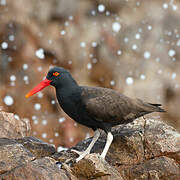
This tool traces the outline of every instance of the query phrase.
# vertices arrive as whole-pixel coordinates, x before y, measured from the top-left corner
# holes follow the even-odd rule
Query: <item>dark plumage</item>
[[[78,161],[83,158],[86,154],[90,153],[92,147],[98,138],[100,134],[98,130],[99,128],[104,130],[108,134],[107,141],[106,145],[101,156],[101,157],[105,158],[106,154],[113,139],[111,132],[111,127],[121,124],[125,124],[131,122],[135,119],[146,114],[154,112],[164,112],[160,104],[153,104],[144,102],[139,99],[132,99],[115,91],[111,89],[105,88],[95,87],[79,86],[68,71],[60,67],[55,67],[50,70],[45,80],[27,94],[27,98],[28,97],[37,92],[43,88],[48,85],[53,85],[56,89],[56,93],[58,101],[62,109],[73,119],[77,122],[91,128],[95,131],[95,135],[91,143],[85,152],[78,153],[82,155],[76,160]]]

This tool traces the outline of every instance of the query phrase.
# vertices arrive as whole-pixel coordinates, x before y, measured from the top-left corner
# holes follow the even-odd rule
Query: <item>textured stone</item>
[[[0,174],[2,174],[6,172],[10,171],[15,168],[19,166],[21,166],[25,164],[30,161],[34,160],[35,158],[35,156],[29,151],[23,147],[24,146],[18,143],[14,140],[9,139],[5,138],[0,138]]]
[[[120,179],[132,180],[136,179],[149,180],[179,180],[180,176],[180,170],[179,166],[180,162],[180,134],[175,129],[160,121],[154,119],[144,118],[140,118],[131,123],[114,127],[112,131],[114,138],[113,142],[107,154],[106,161],[102,160],[99,156],[103,149],[106,141],[106,135],[103,131],[100,137],[91,151],[94,153],[88,155],[83,159],[77,163],[74,162],[78,155],[69,149],[58,153],[53,146],[33,137],[26,137],[14,139],[0,138],[0,179],[15,180],[31,179],[54,180],[58,179],[63,180],[84,180],[88,179],[107,180],[122,180]],[[89,138],[79,143],[73,148],[81,151],[85,150],[92,138]],[[14,115],[9,116],[5,115],[4,122],[14,120]],[[21,135],[24,133],[24,128],[20,128],[17,133]],[[18,129],[12,128],[11,134],[16,133]],[[8,130],[9,123],[2,125]],[[2,131],[6,134],[7,134],[7,131]]]
[[[113,129],[114,140],[107,154],[106,161],[112,166],[118,169],[120,174],[124,174],[122,178],[129,179],[133,179],[136,177],[136,173],[139,174],[139,179],[146,179],[156,177],[162,179],[168,177],[168,173],[173,179],[178,179],[180,171],[178,166],[179,162],[180,148],[180,135],[175,129],[160,121],[155,120],[151,119],[140,118],[132,123],[122,126],[118,126]],[[106,136],[103,132],[91,152],[101,153],[104,147],[106,139]],[[75,148],[80,151],[84,150],[89,143],[90,143],[91,139],[87,139],[87,140],[80,142]],[[157,168],[157,172],[155,171],[154,166],[158,162]],[[162,172],[162,177],[160,176]]]
[[[37,157],[35,158],[42,158],[40,157],[50,156],[56,152],[56,150],[54,146],[50,144],[44,142],[34,137],[23,137],[25,138],[17,139],[16,141],[21,144],[27,149],[34,155]]]
[[[180,171],[178,163],[174,160],[164,156],[160,157],[158,157],[142,163],[142,164],[135,165],[128,168],[124,168],[124,170],[120,172],[122,174],[124,179],[129,180],[140,179],[157,180],[161,179],[166,180],[178,180],[180,177]]]
[[[31,128],[30,123],[28,119],[24,119],[16,118],[15,117],[13,113],[9,113],[1,111],[0,112],[0,138],[20,138],[25,136],[29,136],[31,131]]]
[[[153,158],[151,157],[156,157],[164,155],[175,159],[179,164],[180,162],[180,135],[175,129],[168,125],[159,121],[155,121],[151,119],[147,119],[149,120],[145,121],[144,132],[144,142],[143,140],[145,151],[145,158],[148,159]]]
[[[31,162],[29,162],[25,165],[20,167],[18,167],[8,173],[5,174],[1,176],[2,179],[7,180],[26,180],[24,179],[31,180],[37,179],[40,180],[70,180],[66,174],[67,173],[63,170],[58,168],[54,159],[47,157],[44,158],[35,160]]]
[[[97,154],[90,154],[86,156],[85,159],[82,160],[77,163],[75,163],[71,169],[73,174],[79,179],[91,179],[108,180],[123,180],[123,179],[117,170],[111,166],[105,161],[100,158]]]

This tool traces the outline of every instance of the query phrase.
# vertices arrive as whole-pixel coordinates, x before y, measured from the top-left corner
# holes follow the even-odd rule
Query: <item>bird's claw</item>
[[[83,152],[75,150],[76,149],[71,149],[72,152],[74,152],[79,155],[79,156],[83,154]]]
[[[83,159],[87,154],[82,154],[75,160],[76,162],[76,163]]]
[[[80,156],[74,161],[77,162],[84,158],[86,155],[90,153],[89,151],[85,151],[81,152],[73,149],[70,150],[73,152],[74,152]]]

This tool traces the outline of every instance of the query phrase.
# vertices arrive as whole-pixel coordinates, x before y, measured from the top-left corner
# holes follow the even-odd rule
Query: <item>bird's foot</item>
[[[87,154],[90,154],[88,153],[85,154],[85,153],[82,154],[74,161],[78,162],[84,158]]]
[[[76,153],[80,156],[75,160],[77,162],[84,158],[86,155],[90,154],[90,151],[89,150],[81,151],[83,152],[79,151],[76,150],[72,149],[71,149],[71,151]]]
[[[100,155],[99,158],[102,162],[106,161],[105,158]]]
[[[72,152],[74,152],[80,156],[80,155],[84,153],[85,152],[78,151],[74,149],[71,149]]]
[[[103,160],[105,160],[105,155],[102,153],[99,157]]]
[[[75,161],[76,162],[80,161],[82,159],[87,155],[91,153],[86,153],[82,152],[84,153],[80,155]],[[97,155],[99,159],[102,159],[100,160],[105,161],[105,157],[104,154],[101,154],[100,156],[99,152]]]

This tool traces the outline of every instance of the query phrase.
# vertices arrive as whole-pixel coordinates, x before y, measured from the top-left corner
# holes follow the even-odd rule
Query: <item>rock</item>
[[[32,137],[26,137],[24,138],[15,140],[15,139],[0,138],[0,178],[5,179],[60,179],[69,179],[66,175],[65,171],[58,168],[56,164],[56,160],[49,157],[50,156],[55,153],[55,149],[52,145],[42,142],[42,141]],[[40,158],[43,157],[45,158]]]
[[[0,174],[3,174],[10,171],[15,168],[22,165],[28,163],[26,162],[31,161],[35,159],[35,156],[29,151],[23,147],[24,146],[18,143],[14,140],[5,138],[0,138]]]
[[[26,180],[24,179],[31,180],[37,179],[40,180],[70,180],[65,171],[61,169],[60,170],[56,164],[55,160],[49,157],[45,157],[45,158],[35,160],[27,163],[26,165],[19,167],[16,168],[10,172],[5,174],[1,176],[2,179],[7,180]]]
[[[145,162],[141,164],[135,165],[129,168],[125,168],[121,173],[122,174],[124,179],[132,179],[132,180],[136,179],[140,179],[157,180],[161,179],[166,180],[170,180],[168,179],[174,180],[178,180],[180,177],[180,172],[178,164],[174,160],[164,156],[160,157],[158,157]]]
[[[146,121],[144,131],[144,141],[145,159],[150,159],[156,157],[158,157],[164,155],[171,158],[175,159],[179,164],[180,162],[180,134],[173,128],[159,121],[155,121],[151,119],[150,119]]]
[[[30,135],[31,129],[30,123],[28,119],[21,119],[17,116],[18,117],[14,116],[14,114],[1,111],[0,112],[0,138],[21,138]]]
[[[53,145],[48,144],[34,137],[24,137],[15,139],[5,138],[0,138],[0,179],[11,179],[16,180],[33,179],[54,180],[58,179],[67,180],[84,180],[88,179],[107,180],[129,180],[140,179],[161,180],[159,179],[167,180],[171,179],[176,180],[180,179],[180,170],[179,166],[180,162],[180,134],[175,129],[160,121],[154,119],[144,118],[140,118],[131,123],[125,125],[113,127],[112,131],[114,138],[113,142],[107,154],[106,161],[102,160],[99,156],[103,149],[106,141],[106,135],[103,131],[100,137],[92,150],[92,153],[88,155],[83,159],[77,163],[75,163],[75,159],[79,156],[76,153],[72,152],[68,149],[58,153]],[[1,112],[1,117],[5,118],[3,120],[1,126],[8,130],[9,124],[5,122],[11,122],[14,118],[13,114]],[[89,138],[76,145],[73,149],[76,149],[80,151],[85,150],[92,138]],[[10,130],[11,134],[19,134],[15,137],[18,137],[25,132],[24,128],[19,128],[18,131],[15,127]],[[7,136],[7,131],[3,131]]]
[[[56,152],[56,150],[54,146],[44,142],[34,137],[23,137],[25,138],[17,139],[16,141],[21,144],[33,154],[37,157],[35,158],[42,158],[40,157],[50,156]]]
[[[167,179],[168,175],[177,180],[180,175],[179,163],[180,157],[180,134],[173,128],[160,121],[155,120],[151,119],[146,119],[140,118],[132,123],[122,126],[118,126],[113,129],[114,140],[108,152],[106,159],[108,163],[112,166],[117,169],[124,179],[135,179],[137,173],[140,179],[151,179],[155,176],[160,179]],[[106,136],[103,132],[95,146],[92,150],[92,152],[101,153],[104,147],[105,143]],[[79,143],[75,148],[80,151],[86,149],[87,145],[90,143],[91,139],[88,139],[84,141]],[[84,165],[78,168],[83,169]],[[156,163],[158,165],[154,168]]]
[[[111,179],[116,180],[116,179],[120,180],[124,180],[123,179],[118,171],[107,163],[107,162],[101,159],[100,158],[97,154],[90,154],[86,156],[85,159],[82,160],[77,163],[75,163],[71,169],[73,174],[79,179],[83,179],[81,178],[88,179],[105,179],[109,180]]]

